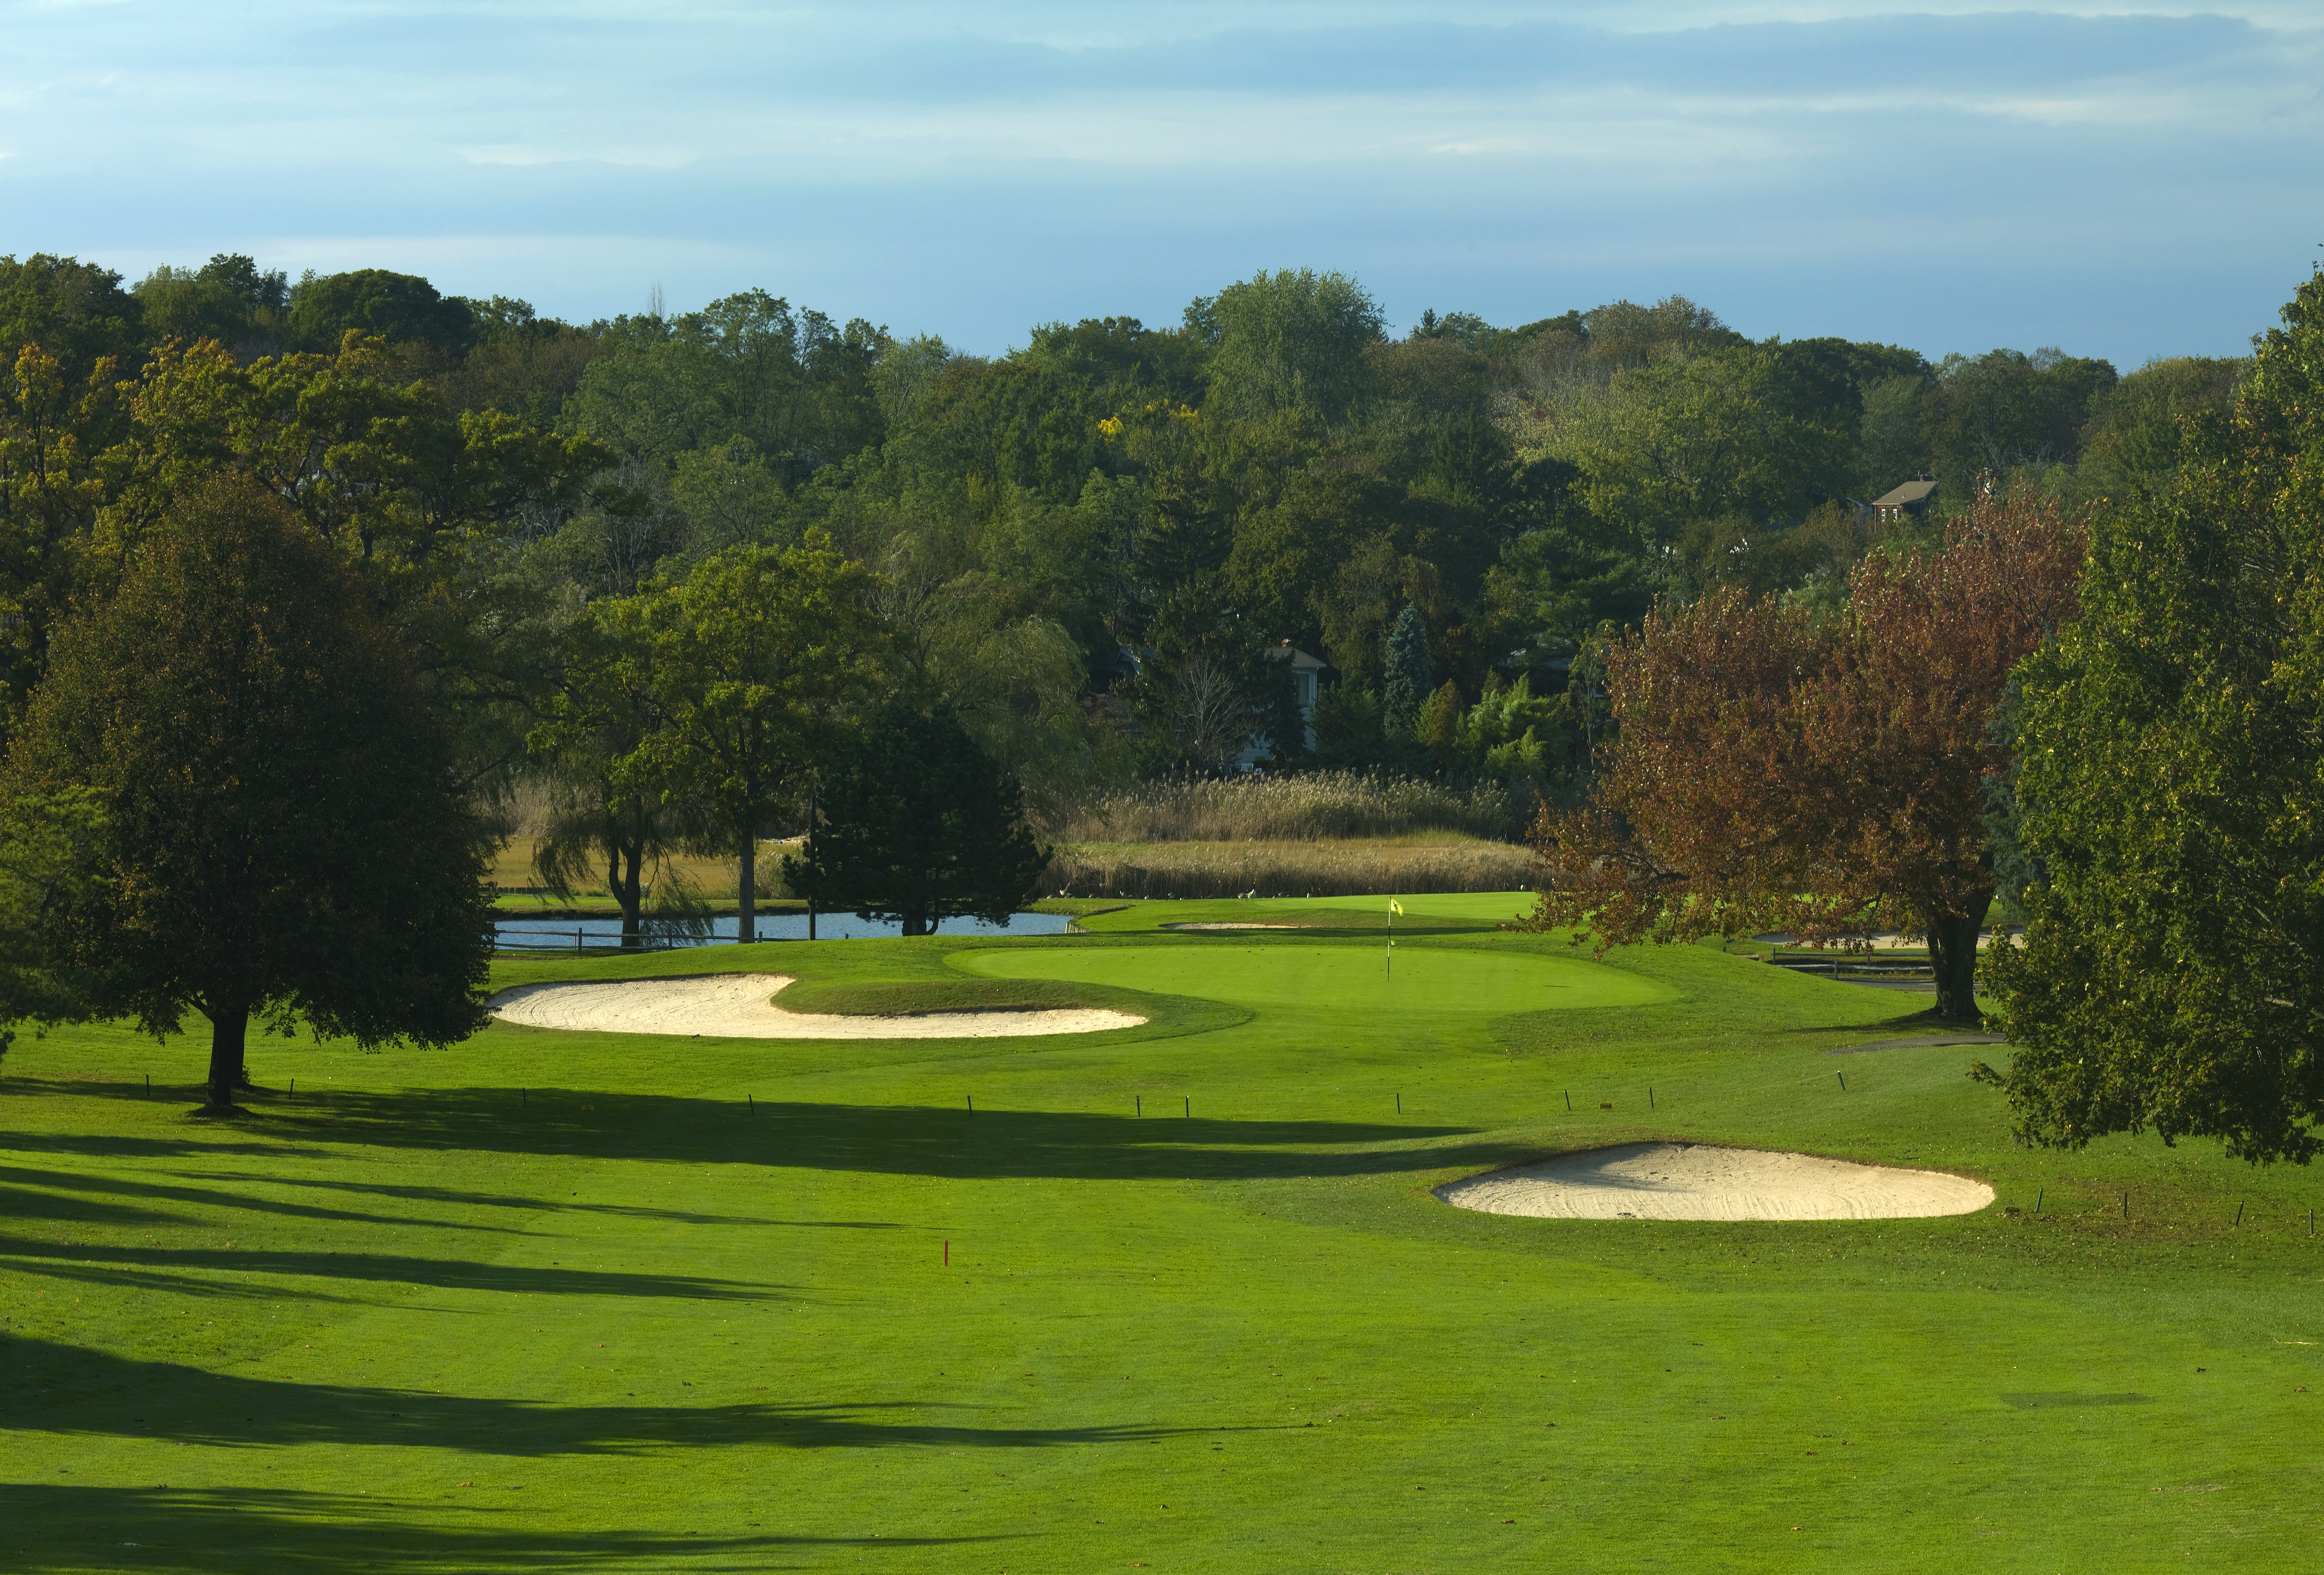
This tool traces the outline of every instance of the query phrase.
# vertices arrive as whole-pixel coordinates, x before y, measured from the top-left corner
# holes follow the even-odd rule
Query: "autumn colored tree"
[[[2324,273],[2305,282],[2262,344],[2230,411],[2194,413],[2172,435],[2178,460],[2164,480],[2095,519],[2082,620],[2024,668],[2016,713],[2022,769],[2015,785],[2028,876],[2024,944],[1994,950],[1986,979],[2011,1047],[2006,1069],[1978,1072],[2005,1089],[2025,1141],[2073,1149],[2110,1132],[2214,1137],[2247,1160],[2310,1162],[2324,1145]]]
[[[1989,726],[2015,664],[2074,615],[2082,529],[2051,504],[2022,493],[1983,507],[1950,529],[1941,550],[1868,557],[1852,574],[1845,614],[1819,623],[1806,608],[1729,588],[1688,606],[1662,606],[1606,654],[1606,683],[1617,727],[1594,801],[1576,812],[1542,811],[1531,830],[1540,890],[1531,927],[1571,926],[1605,945],[1780,930],[1817,942],[1859,942],[1885,925],[1928,935],[1941,1016],[1973,1018],[1977,937],[1996,887],[1984,825],[1987,779],[2008,757]]]
[[[364,1044],[400,1038],[446,1045],[476,1030],[493,936],[482,823],[456,780],[442,721],[423,698],[411,659],[342,556],[246,477],[226,474],[181,491],[109,601],[60,631],[51,664],[0,772],[0,827],[34,845],[80,816],[77,860],[42,882],[34,953],[18,958],[38,1017],[133,1016],[152,1034],[174,1034],[189,1010],[211,1023],[208,1088],[213,1103],[229,1106],[244,1077],[244,1045],[251,1019],[288,1029],[295,1018]]]

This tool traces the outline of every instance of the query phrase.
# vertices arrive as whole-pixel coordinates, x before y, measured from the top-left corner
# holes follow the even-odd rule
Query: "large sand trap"
[[[877,1039],[1021,1036],[1095,1032],[1141,1025],[1145,1018],[1103,1009],[936,1012],[907,1015],[853,1015],[797,1013],[779,1009],[771,998],[795,980],[780,973],[736,973],[705,977],[535,984],[505,990],[490,998],[487,1009],[508,1022],[567,1030],[764,1038]]]
[[[1310,927],[1297,924],[1254,921],[1188,921],[1166,924],[1157,927],[1166,931],[1296,930]]]
[[[1434,1195],[1455,1206],[1499,1214],[1554,1218],[1723,1220],[1904,1218],[1968,1213],[1990,1205],[1996,1194],[1986,1184],[1943,1173],[1875,1166],[1804,1155],[1665,1144],[1632,1144],[1565,1156],[1540,1164],[1507,1169],[1438,1186]]]

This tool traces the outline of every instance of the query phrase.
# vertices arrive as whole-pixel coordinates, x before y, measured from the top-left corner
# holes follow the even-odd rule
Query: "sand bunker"
[[[1188,921],[1166,924],[1157,927],[1166,931],[1297,930],[1310,927],[1304,925],[1255,921]]]
[[[876,1039],[1019,1036],[1095,1032],[1141,1025],[1145,1018],[1107,1009],[1046,1009],[996,1011],[951,1011],[903,1015],[845,1015],[788,1012],[773,1005],[772,996],[795,981],[790,975],[737,973],[706,977],[534,984],[500,991],[486,1003],[493,1014],[512,1023],[566,1030],[758,1038]]]
[[[1499,1214],[1597,1220],[1786,1220],[1923,1217],[1973,1212],[1992,1203],[1995,1194],[1986,1184],[1943,1173],[1875,1166],[1805,1155],[1666,1144],[1633,1144],[1570,1155],[1536,1165],[1507,1169],[1438,1186],[1434,1195],[1455,1206]]]

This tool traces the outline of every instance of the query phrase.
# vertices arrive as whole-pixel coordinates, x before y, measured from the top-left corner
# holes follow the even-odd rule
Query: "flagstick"
[[[1392,981],[1393,952],[1393,944],[1392,934],[1395,913],[1395,903],[1391,898],[1387,920],[1388,935],[1385,976]]]

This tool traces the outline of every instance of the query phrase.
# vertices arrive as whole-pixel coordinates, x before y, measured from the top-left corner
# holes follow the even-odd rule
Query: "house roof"
[[[1266,649],[1265,658],[1272,662],[1288,660],[1295,671],[1310,671],[1325,669],[1330,664],[1293,646],[1286,639],[1277,646]]]
[[[1874,502],[1874,507],[1898,507],[1923,502],[1938,489],[1938,483],[1932,480],[1921,479],[1903,483]]]

